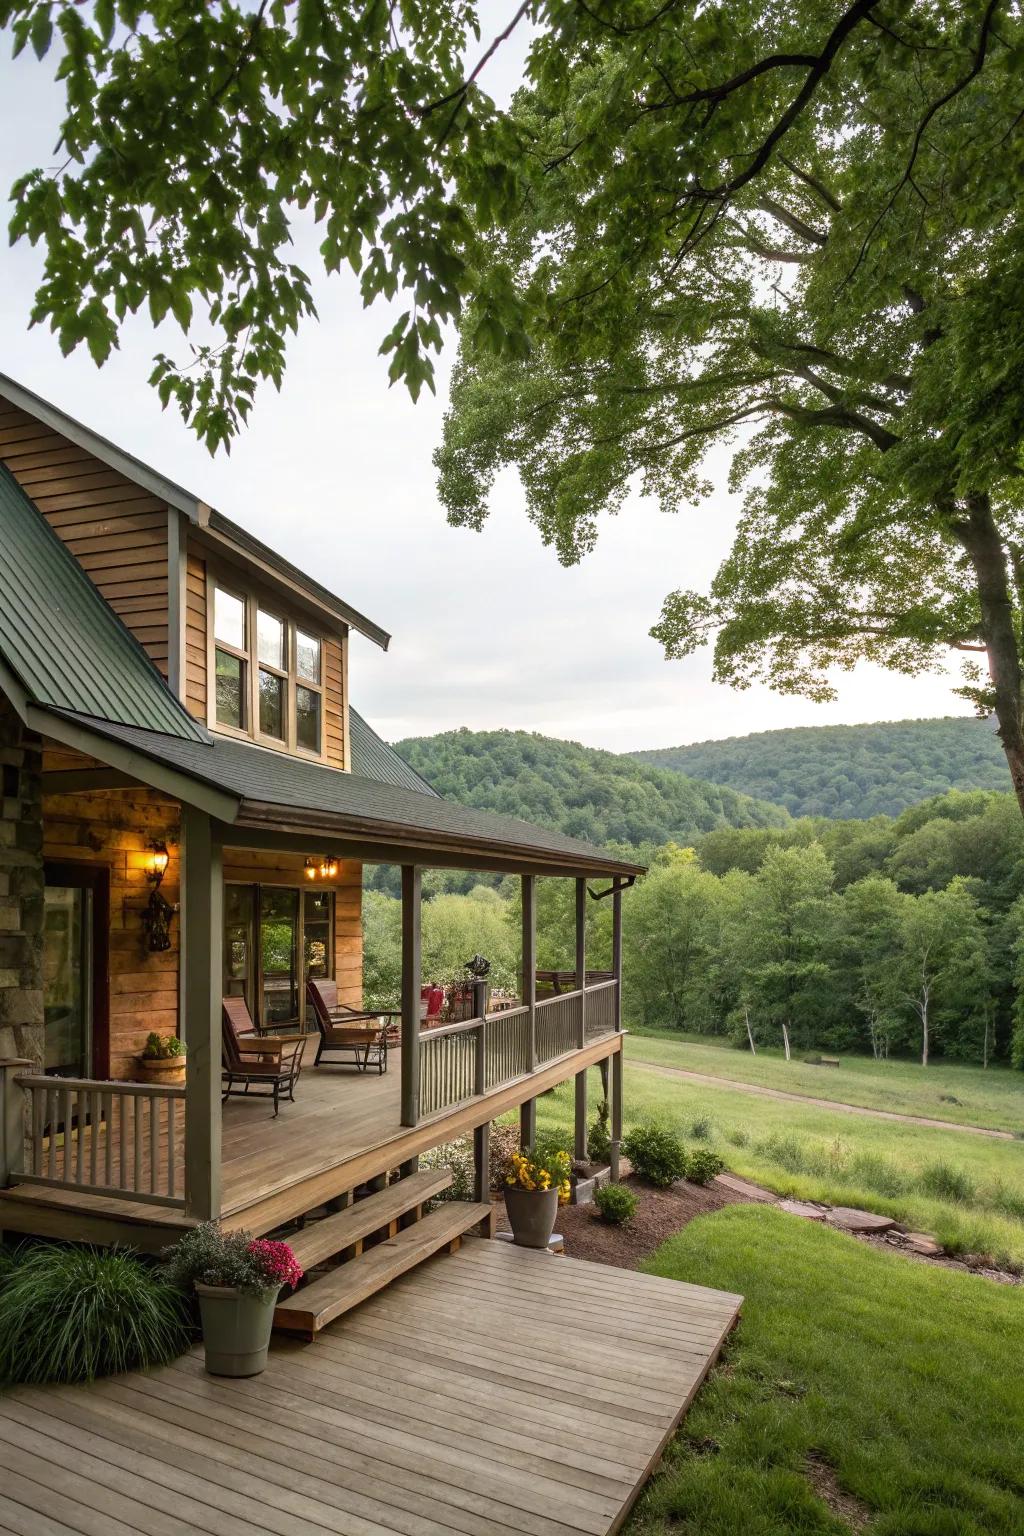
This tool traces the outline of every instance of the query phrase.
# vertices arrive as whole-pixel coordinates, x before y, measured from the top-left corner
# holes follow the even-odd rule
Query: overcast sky
[[[389,326],[385,308],[363,311],[354,280],[344,276],[316,283],[320,323],[308,324],[291,346],[282,394],[265,385],[245,433],[229,455],[212,459],[145,383],[156,350],[182,355],[180,332],[156,333],[141,319],[125,329],[120,351],[98,372],[83,349],[65,360],[47,330],[25,328],[42,256],[25,245],[4,252],[0,293],[1,369],[238,521],[393,633],[388,655],[357,635],[351,655],[352,702],[390,739],[458,727],[528,729],[616,750],[665,746],[777,727],[965,713],[947,675],[905,680],[866,665],[840,677],[838,702],[823,706],[757,689],[737,694],[712,682],[709,654],[669,664],[648,634],[668,590],[706,584],[729,545],[736,508],[725,490],[727,457],[711,466],[721,493],[698,510],[667,517],[637,497],[603,526],[597,550],[578,567],[563,570],[526,518],[517,478],[509,473],[495,489],[492,515],[482,535],[448,527],[436,496],[431,454],[439,440],[452,347],[441,363],[438,395],[413,406],[403,388],[389,389],[378,345]],[[30,167],[50,164],[61,102],[47,68],[26,53],[15,63],[0,51],[0,188]],[[316,258],[299,243],[298,258],[316,272]],[[502,66],[508,86],[515,62],[510,55]]]

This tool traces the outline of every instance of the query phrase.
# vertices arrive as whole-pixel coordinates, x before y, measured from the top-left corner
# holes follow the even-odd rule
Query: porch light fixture
[[[318,860],[308,856],[305,861],[304,872],[307,879],[312,881],[318,878],[325,880],[332,880],[337,878],[339,867],[336,857],[324,855]]]
[[[169,854],[166,845],[163,841],[154,841],[149,844],[150,851],[146,869],[146,877],[157,889],[160,885],[169,865]]]
[[[163,952],[171,949],[170,923],[176,909],[163,896],[160,887],[169,864],[169,853],[164,841],[152,841],[149,846],[150,851],[146,866],[146,878],[153,888],[143,914],[143,926],[145,931],[147,947],[150,952]]]

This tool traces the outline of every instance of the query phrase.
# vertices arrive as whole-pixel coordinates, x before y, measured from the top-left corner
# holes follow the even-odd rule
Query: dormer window
[[[214,579],[212,586],[211,662],[214,681],[214,724],[222,730],[320,759],[323,755],[323,639],[252,593]]]

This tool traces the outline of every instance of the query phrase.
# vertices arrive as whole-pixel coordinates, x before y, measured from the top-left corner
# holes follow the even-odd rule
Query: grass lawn
[[[848,1536],[851,1526],[835,1517],[806,1480],[807,1457],[823,1458],[842,1491],[863,1504],[872,1536],[1020,1536],[1024,1528],[1024,1376],[1019,1369],[1024,1332],[1021,1292],[977,1278],[916,1264],[769,1208],[742,1205],[699,1218],[657,1250],[644,1267],[660,1275],[742,1293],[746,1298],[738,1330],[727,1344],[723,1363],[709,1377],[627,1528],[632,1536]]]
[[[629,1058],[806,1095],[822,1097],[860,1106],[1024,1133],[1024,1074],[1005,1067],[982,1067],[938,1061],[926,1068],[909,1061],[876,1061],[869,1057],[841,1056],[839,1068],[826,1068],[805,1063],[798,1052],[788,1064],[782,1052],[758,1046],[757,1055],[698,1037],[655,1031],[630,1033]],[[947,1102],[949,1097],[959,1100],[959,1104]]]
[[[813,1106],[755,1096],[734,1088],[673,1079],[648,1072],[636,1060],[632,1037],[626,1047],[624,1114],[626,1126],[648,1116],[670,1122],[692,1145],[695,1124],[702,1140],[715,1147],[731,1170],[786,1195],[883,1211],[919,1230],[932,1233],[953,1252],[991,1253],[998,1260],[1024,1264],[1024,1144],[845,1114]],[[546,1128],[573,1124],[572,1083],[539,1099],[539,1121]],[[597,1072],[591,1074],[590,1103],[596,1105],[601,1090]]]

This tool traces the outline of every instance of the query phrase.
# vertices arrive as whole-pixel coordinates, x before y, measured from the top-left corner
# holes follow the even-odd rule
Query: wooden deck
[[[20,1389],[0,1397],[0,1530],[30,1536],[259,1536],[391,1536],[579,1536],[604,1536],[620,1526],[738,1315],[740,1296],[472,1238],[457,1254],[435,1258],[328,1328],[312,1346],[275,1341],[267,1373],[247,1381],[214,1380],[205,1374],[198,1351],[161,1370],[70,1389]]]
[[[222,1138],[222,1221],[264,1233],[435,1145],[518,1106],[529,1091],[534,1096],[623,1047],[623,1034],[608,1034],[590,1042],[585,1049],[555,1060],[527,1079],[520,1079],[424,1120],[415,1129],[402,1128],[400,1112],[400,1051],[392,1052],[386,1075],[325,1064],[302,1071],[293,1103],[285,1101],[275,1119],[268,1097],[233,1095],[224,1106]],[[21,1184],[0,1193],[0,1226],[51,1236],[84,1236],[100,1242],[129,1241],[151,1248],[162,1246],[186,1222],[182,1211],[43,1185]],[[75,1217],[91,1230],[71,1231]],[[306,1059],[311,1059],[315,1049],[311,1036]],[[183,1138],[183,1115],[175,1134]]]

